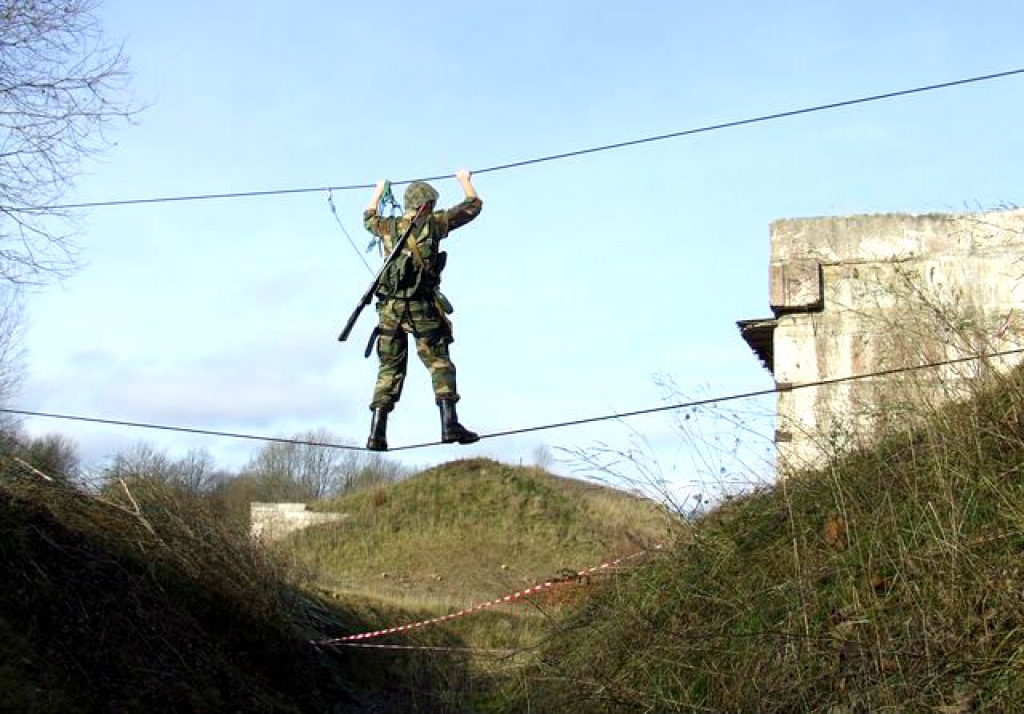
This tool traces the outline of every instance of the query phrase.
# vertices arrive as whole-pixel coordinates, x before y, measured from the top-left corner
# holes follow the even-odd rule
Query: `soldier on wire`
[[[386,181],[379,181],[371,201],[364,211],[364,226],[382,241],[386,255],[395,250],[402,251],[380,276],[376,288],[378,324],[373,332],[367,354],[376,338],[379,369],[371,403],[372,417],[367,450],[387,451],[386,431],[387,417],[401,396],[407,370],[409,333],[415,340],[417,354],[430,373],[436,402],[440,411],[443,443],[469,444],[478,441],[480,436],[459,424],[455,406],[459,398],[456,386],[456,370],[449,354],[449,344],[453,342],[452,327],[448,316],[453,310],[439,289],[447,254],[439,250],[440,243],[449,233],[476,218],[482,210],[482,202],[471,182],[470,171],[462,169],[455,174],[465,194],[464,200],[448,210],[434,210],[439,193],[426,182],[418,181],[409,184],[404,195],[403,215],[391,218],[378,216],[378,206],[388,186]],[[408,232],[408,236],[402,247],[394,244]]]

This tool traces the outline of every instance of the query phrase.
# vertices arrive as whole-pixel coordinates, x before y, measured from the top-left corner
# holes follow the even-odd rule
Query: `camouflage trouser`
[[[377,349],[380,365],[370,408],[390,411],[401,397],[407,370],[408,356],[408,333],[415,337],[417,354],[430,373],[436,401],[447,400],[458,401],[455,366],[450,358],[448,346],[452,339],[449,323],[434,303],[424,300],[385,299],[377,302],[379,336]]]

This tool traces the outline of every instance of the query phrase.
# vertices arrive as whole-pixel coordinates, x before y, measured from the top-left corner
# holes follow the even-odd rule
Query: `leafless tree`
[[[391,484],[402,480],[411,475],[412,471],[400,462],[386,458],[381,454],[373,452],[349,451],[344,456],[342,471],[342,477],[336,488],[335,495],[340,495],[376,486]]]
[[[270,500],[313,500],[341,494],[372,485],[397,481],[407,475],[407,471],[400,463],[388,460],[377,454],[368,454],[358,451],[343,451],[318,445],[339,443],[339,438],[328,430],[320,429],[296,435],[294,441],[306,443],[270,442],[258,452],[243,471],[245,475],[253,478],[263,498]]]
[[[0,280],[18,284],[43,282],[47,278],[65,274],[74,266],[72,212],[57,207],[81,171],[82,160],[110,146],[104,131],[113,121],[127,119],[136,111],[127,89],[127,62],[120,46],[110,44],[103,35],[97,12],[99,0],[0,0]]]
[[[326,430],[321,429],[297,435],[295,441],[308,443],[270,442],[258,452],[244,471],[253,476],[266,488],[277,487],[281,497],[297,498],[301,500],[322,498],[335,492],[342,475],[343,456],[338,450],[309,445],[332,443],[337,438]]]
[[[533,449],[532,456],[533,465],[538,468],[544,470],[550,470],[554,463],[555,459],[550,447],[545,444],[539,444]]]
[[[21,293],[15,286],[0,284],[0,404],[4,404],[18,388],[23,374],[23,358],[21,348],[21,334],[23,327]],[[4,418],[0,420],[0,427],[12,427],[13,423]]]
[[[52,478],[56,478],[68,482],[74,482],[81,474],[81,461],[76,443],[68,437],[58,434],[48,434],[43,436],[27,439],[22,450],[22,458],[30,464]]]
[[[224,477],[222,472],[217,469],[213,457],[206,449],[192,449],[182,458],[172,463],[172,481],[194,492],[206,492],[210,490]]]
[[[215,488],[226,475],[217,469],[213,458],[205,449],[189,450],[181,459],[173,459],[147,442],[139,442],[125,451],[115,455],[101,473],[102,480],[106,483],[123,481],[151,481],[179,487],[196,493],[207,492]]]
[[[24,366],[21,348],[22,314],[22,306],[20,292],[16,286],[0,282],[0,407],[7,407],[10,400],[16,391],[24,374]],[[17,455],[25,444],[19,420],[7,412],[0,412],[0,456]]]
[[[148,442],[138,442],[125,451],[116,454],[101,472],[102,479],[107,482],[146,480],[152,480],[162,482],[169,482],[173,480],[174,472],[174,463],[165,453],[158,450]]]

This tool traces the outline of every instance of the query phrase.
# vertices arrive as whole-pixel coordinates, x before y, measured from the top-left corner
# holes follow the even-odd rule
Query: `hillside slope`
[[[1024,374],[1018,372],[977,384],[973,401],[955,406],[914,405],[914,427],[904,414],[877,445],[835,460],[826,471],[807,474],[725,504],[694,525],[694,532],[661,557],[614,581],[560,623],[559,632],[546,640],[539,662],[515,682],[506,711],[675,712],[710,711],[811,712],[838,714],[879,711],[960,713],[1020,711],[1024,687]]]
[[[143,517],[58,484],[48,484],[11,468],[8,462],[0,472],[0,666],[0,711],[33,714],[89,712],[324,712],[353,699],[338,676],[340,660],[331,664],[305,641],[299,628],[304,600],[279,579],[276,571],[255,551],[200,527],[205,521],[166,502],[158,506],[141,491],[137,492]]]
[[[293,537],[286,547],[325,584],[341,591],[399,595],[440,596],[466,602],[480,597],[492,597],[547,578],[591,566],[615,556],[634,553],[666,537],[668,520],[658,504],[610,488],[552,475],[539,469],[511,466],[483,458],[450,462],[393,485],[318,504],[316,508],[350,514],[343,523],[311,528]]]
[[[351,648],[314,648],[308,643],[446,612],[451,601],[488,597],[640,548],[651,538],[664,536],[665,518],[654,504],[617,491],[481,459],[446,464],[387,488],[358,494],[320,506],[353,514],[343,527],[311,528],[273,551],[257,546],[227,525],[204,496],[144,479],[98,495],[44,480],[4,452],[0,455],[0,710],[30,714],[105,712],[255,712],[278,713],[378,711],[382,700],[394,711],[463,711],[465,698],[490,692],[493,671],[480,672],[459,656],[400,657]],[[531,609],[482,613],[456,627],[416,632],[415,643],[453,648],[519,645],[536,641],[544,618]],[[328,608],[309,591],[310,578],[347,585]],[[278,556],[284,552],[304,565],[291,568]]]

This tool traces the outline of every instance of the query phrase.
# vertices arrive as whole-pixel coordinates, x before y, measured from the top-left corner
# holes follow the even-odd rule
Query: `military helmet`
[[[422,181],[413,181],[407,188],[404,194],[404,210],[409,211],[417,210],[424,204],[437,201],[439,194],[430,184]]]

